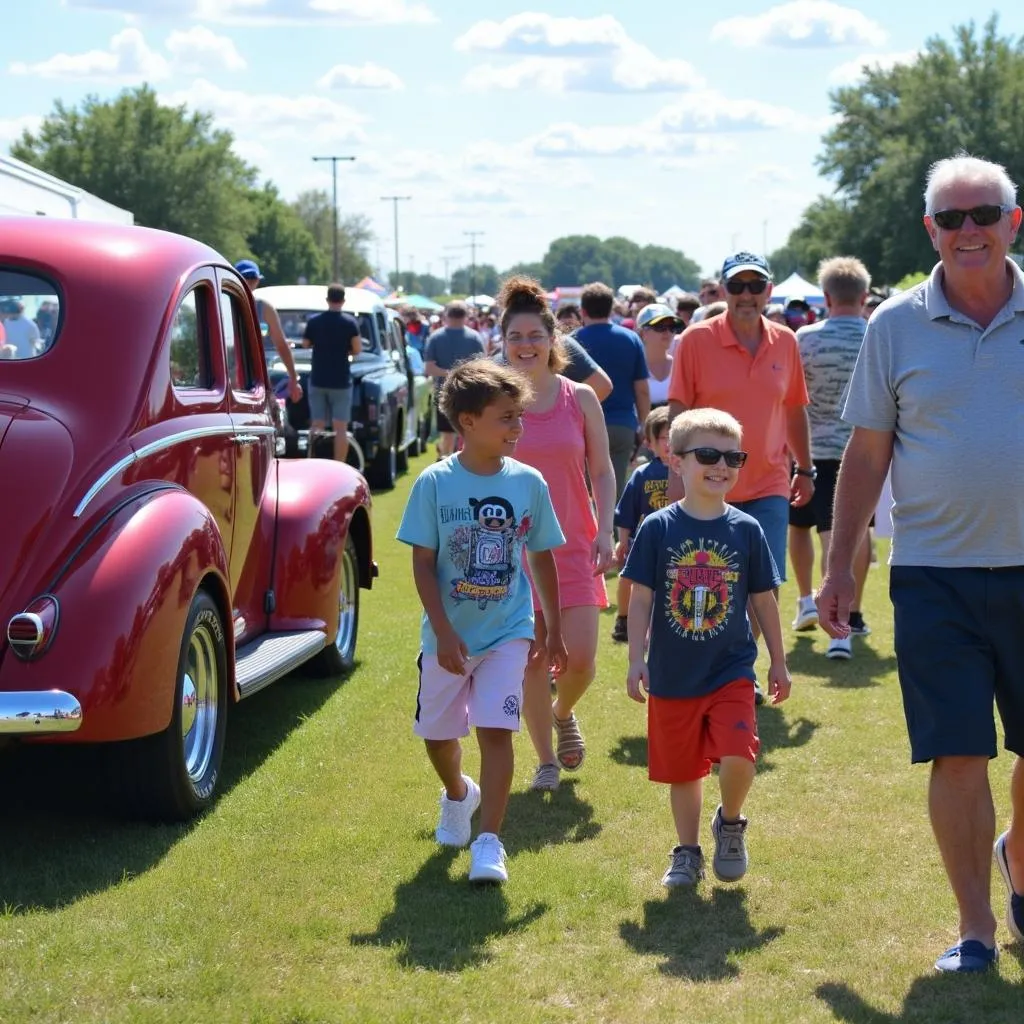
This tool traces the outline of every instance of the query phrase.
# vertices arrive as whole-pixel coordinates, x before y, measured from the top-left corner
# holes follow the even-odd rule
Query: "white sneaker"
[[[812,630],[819,624],[819,618],[815,602],[813,597],[798,598],[796,616],[791,627],[796,631],[805,631]]]
[[[508,877],[505,862],[506,858],[504,848],[498,836],[492,833],[481,833],[470,847],[471,862],[468,877],[471,882],[505,883]]]
[[[852,641],[850,637],[832,639],[826,652],[826,657],[830,659],[835,659],[848,660],[852,658]]]
[[[469,844],[471,836],[471,818],[480,805],[480,788],[469,776],[462,775],[467,787],[466,797],[460,801],[450,800],[443,789],[440,798],[441,815],[435,834],[437,842],[443,846],[456,847],[463,847]]]

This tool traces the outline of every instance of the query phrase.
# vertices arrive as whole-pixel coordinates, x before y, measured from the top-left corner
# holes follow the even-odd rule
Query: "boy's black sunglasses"
[[[692,453],[699,464],[706,466],[715,466],[723,457],[728,468],[740,468],[746,463],[748,452],[737,450],[724,451],[711,447],[698,447],[675,453],[681,457]]]
[[[949,209],[935,212],[932,217],[936,225],[944,230],[956,230],[961,228],[967,216],[970,216],[974,224],[979,227],[987,227],[996,224],[1004,214],[1009,212],[1013,208],[994,204],[984,204],[966,210],[960,209]]]
[[[730,294],[738,296],[747,290],[753,295],[759,295],[763,293],[769,284],[768,280],[764,278],[756,278],[758,279],[747,281],[729,280],[725,282],[725,288]]]

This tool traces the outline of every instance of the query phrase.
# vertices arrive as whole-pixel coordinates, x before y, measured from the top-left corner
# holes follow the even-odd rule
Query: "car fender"
[[[228,584],[228,562],[220,533],[208,510],[186,490],[167,484],[134,495],[86,527],[81,544],[44,592],[56,597],[60,614],[58,630],[46,652],[31,661],[22,661],[7,649],[0,670],[0,689],[7,691],[65,690],[78,699],[82,708],[82,726],[66,739],[76,742],[125,740],[160,732],[169,725],[181,642],[187,613],[197,588],[206,586],[221,608],[230,671],[234,660]]]
[[[277,528],[273,583],[274,599],[270,630],[325,629],[328,644],[333,642],[338,623],[338,601],[343,550],[350,528],[359,554],[360,586],[367,588],[372,584],[373,569],[369,522],[370,500],[369,489],[362,475],[344,463],[318,460],[278,460]]]

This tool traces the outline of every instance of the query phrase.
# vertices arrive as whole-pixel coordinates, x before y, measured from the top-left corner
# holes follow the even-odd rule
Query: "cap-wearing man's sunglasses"
[[[659,333],[673,333],[676,329],[676,325],[674,321],[658,321],[660,322],[648,324],[646,329]]]
[[[766,289],[769,282],[764,278],[758,278],[754,280],[747,281],[729,280],[725,282],[725,287],[730,294],[737,296],[742,294],[745,290],[749,291],[751,295],[761,295]]]
[[[932,217],[936,225],[944,230],[956,230],[961,228],[967,216],[970,216],[974,224],[979,227],[987,227],[996,224],[1004,214],[1009,212],[1013,208],[994,204],[983,204],[967,210],[959,209],[949,209],[935,212]]]
[[[698,447],[675,453],[680,457],[684,457],[688,454],[694,454],[696,460],[700,465],[709,466],[717,465],[720,460],[724,458],[726,466],[730,468],[740,468],[746,463],[748,452],[737,450],[724,451],[710,447]]]

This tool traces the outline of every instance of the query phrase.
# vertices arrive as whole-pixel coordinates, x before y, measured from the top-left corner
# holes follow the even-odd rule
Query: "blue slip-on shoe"
[[[1013,887],[1005,847],[1008,833],[1004,832],[996,841],[994,847],[994,858],[1007,888],[1006,923],[1011,935],[1018,941],[1024,941],[1024,895],[1018,894]]]
[[[947,973],[977,973],[992,969],[998,962],[998,948],[989,948],[977,940],[964,940],[947,950],[935,963],[936,971]]]

